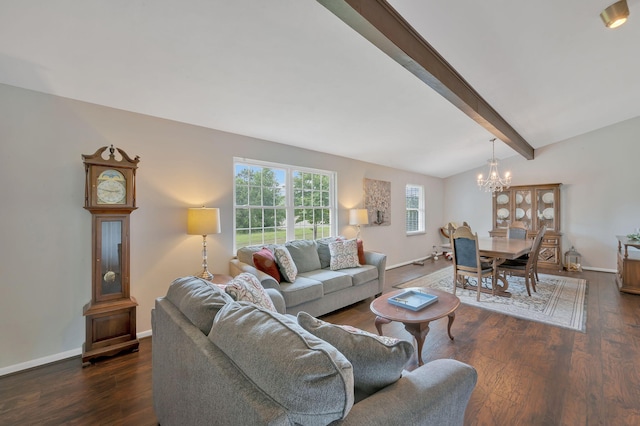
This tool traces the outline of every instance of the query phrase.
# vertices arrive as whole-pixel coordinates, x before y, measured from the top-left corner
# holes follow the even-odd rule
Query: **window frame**
[[[413,235],[426,234],[425,200],[425,191],[423,185],[413,184],[408,183],[405,187],[405,231],[407,236]],[[418,189],[418,208],[408,207],[408,194],[409,190],[415,190]],[[418,229],[414,230],[409,230],[409,222],[407,218],[409,211],[418,211],[418,216],[417,225]]]
[[[296,230],[302,227],[296,226],[295,213],[301,206],[294,206],[294,173],[298,172],[303,173],[319,174],[328,178],[328,206],[318,206],[317,209],[329,209],[328,235],[318,235],[318,238],[337,235],[337,219],[338,215],[337,190],[337,172],[328,170],[317,169],[266,161],[234,157],[232,170],[233,176],[233,242],[234,252],[238,250],[237,210],[243,208],[275,208],[282,209],[285,214],[284,228],[285,232],[285,239],[282,243],[296,239]],[[238,204],[236,182],[236,171],[239,166],[266,168],[284,172],[284,206],[279,206],[251,205],[247,198],[247,204]],[[263,244],[271,244],[272,242],[264,241],[264,221],[262,231],[262,242],[251,242],[240,247]],[[305,210],[317,208],[313,206],[306,206]],[[251,234],[251,229],[259,229],[255,227],[247,228]],[[314,237],[303,236],[306,240]],[[281,244],[278,240],[275,244]]]

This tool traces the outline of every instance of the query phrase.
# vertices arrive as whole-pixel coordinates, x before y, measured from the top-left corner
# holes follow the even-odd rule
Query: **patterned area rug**
[[[456,294],[463,303],[524,319],[535,321],[583,332],[586,332],[586,299],[587,285],[586,280],[553,275],[539,274],[540,279],[537,285],[537,292],[532,292],[531,298],[527,295],[524,278],[514,276],[509,278],[509,291],[513,296],[509,298],[482,293],[480,302],[476,301],[477,293],[475,289],[457,289]],[[435,288],[445,291],[452,292],[453,286],[453,269],[449,267],[404,283],[394,286],[398,288],[419,287]]]

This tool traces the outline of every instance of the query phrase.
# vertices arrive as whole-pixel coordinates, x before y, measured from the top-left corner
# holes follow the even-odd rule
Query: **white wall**
[[[637,186],[640,181],[640,116],[626,121],[535,150],[535,160],[528,161],[516,156],[499,162],[500,172],[510,169],[513,175],[512,185],[561,183],[561,228],[564,235],[562,248],[563,254],[573,245],[582,255],[583,267],[615,271],[617,243],[615,236],[632,233],[640,224],[640,191]],[[475,181],[478,173],[487,173],[485,167],[445,179],[445,200],[443,212],[445,221],[468,222],[479,235],[487,236],[492,224],[492,208],[491,195],[478,190]]]
[[[349,208],[361,206],[363,198],[363,177],[390,181],[392,188],[392,226],[361,229],[365,248],[388,253],[388,265],[395,265],[426,257],[439,239],[437,228],[442,225],[443,180],[251,138],[70,100],[4,85],[0,85],[0,278],[0,375],[80,353],[85,325],[81,307],[90,300],[91,215],[83,209],[84,173],[81,154],[90,154],[100,147],[111,144],[141,158],[137,175],[137,198],[139,207],[131,216],[131,293],[138,300],[137,331],[150,331],[150,314],[155,298],[164,295],[172,279],[199,271],[201,262],[201,237],[186,235],[186,208],[203,205],[221,208],[222,234],[208,237],[209,263],[211,272],[227,273],[232,250],[232,203],[233,173],[232,160],[235,156],[338,171],[339,232],[348,237],[355,237],[355,229],[347,225]],[[407,237],[404,231],[404,188],[407,183],[424,184],[427,200],[427,234]]]

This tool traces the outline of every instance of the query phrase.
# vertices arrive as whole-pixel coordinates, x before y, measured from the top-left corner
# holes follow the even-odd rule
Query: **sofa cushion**
[[[266,247],[264,247],[253,254],[252,257],[253,263],[257,269],[269,275],[275,279],[279,284],[282,280],[274,254]]]
[[[331,254],[330,267],[331,270],[337,270],[356,267],[359,267],[357,249],[357,241],[354,239],[344,241],[340,240],[329,243],[329,249]]]
[[[262,286],[257,277],[249,273],[242,273],[237,276],[229,283],[225,286],[225,292],[231,296],[236,301],[244,301],[252,303],[271,311],[277,311],[271,299]]]
[[[259,245],[247,246],[239,248],[236,253],[238,260],[249,265],[254,266],[253,261],[253,254],[261,250],[265,247],[273,252],[275,245],[271,244],[265,245]]]
[[[294,282],[297,276],[297,268],[288,250],[285,246],[276,246],[274,249],[274,255],[283,279],[289,282]]]
[[[203,279],[195,277],[184,277],[174,280],[169,287],[166,297],[170,301],[197,327],[205,334],[209,333],[215,316],[224,305],[234,300],[220,288]]]
[[[319,269],[317,270],[303,273],[298,275],[298,279],[304,277],[322,282],[323,286],[323,294],[327,294],[347,288],[352,286],[352,279],[351,275],[346,274],[341,271],[333,271],[325,269]]]
[[[337,348],[353,364],[354,382],[356,393],[370,395],[398,380],[401,376],[404,367],[414,353],[413,344],[407,341],[384,336],[380,336],[349,326],[334,325],[313,317],[305,312],[299,312],[297,316],[298,323],[306,330]]]
[[[329,248],[329,243],[336,241],[342,237],[327,237],[320,239],[316,240],[318,254],[321,266],[321,269],[330,268],[330,262],[331,256]]]
[[[343,269],[339,271],[342,275],[343,274],[351,276],[353,285],[356,286],[363,284],[378,278],[378,271],[377,267],[370,265],[363,265],[356,268]]]
[[[316,270],[321,268],[316,242],[312,240],[295,240],[285,243],[285,244],[296,266],[298,273],[306,272]]]
[[[218,313],[208,338],[229,357],[242,372],[263,394],[268,396],[289,412],[293,423],[314,425],[327,424],[345,417],[354,403],[353,372],[351,364],[336,348],[301,328],[294,319],[241,302],[234,302],[227,305]]]
[[[324,293],[323,283],[317,280],[309,278],[303,276],[299,276],[294,283],[282,282],[280,286],[280,290],[286,303],[287,308],[294,306],[323,297]]]

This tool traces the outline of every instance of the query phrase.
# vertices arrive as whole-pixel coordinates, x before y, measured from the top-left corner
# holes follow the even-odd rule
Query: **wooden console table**
[[[640,251],[636,250],[629,251],[629,246],[640,250],[640,241],[630,239],[625,236],[616,236],[618,242],[617,265],[617,270],[616,281],[620,291],[635,294],[640,294]],[[624,245],[624,250],[621,249]]]

